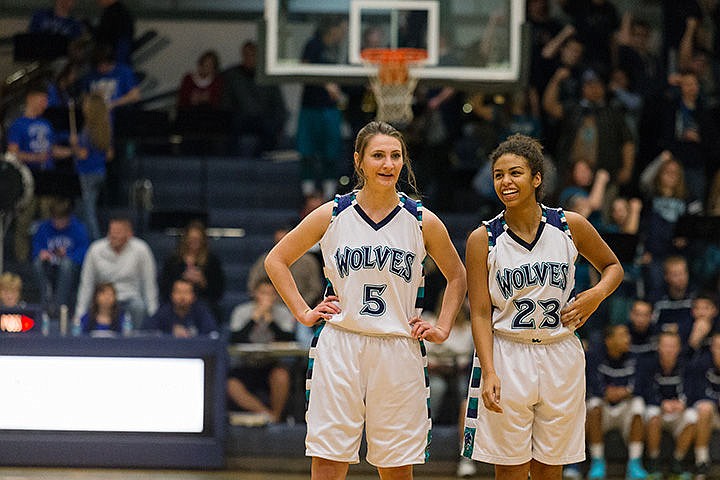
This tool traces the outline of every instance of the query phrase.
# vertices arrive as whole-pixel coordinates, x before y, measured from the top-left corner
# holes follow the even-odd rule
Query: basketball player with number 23
[[[385,122],[371,122],[360,129],[355,142],[354,163],[359,188],[319,207],[308,215],[271,250],[265,261],[266,270],[281,296],[299,322],[309,326],[319,323],[309,353],[307,392],[308,396],[306,454],[312,458],[311,479],[345,479],[350,463],[358,463],[360,443],[364,427],[367,441],[367,461],[377,467],[381,479],[412,479],[413,465],[425,463],[431,424],[428,403],[427,361],[423,341],[442,342],[447,339],[466,292],[465,269],[443,223],[417,201],[396,190],[402,172],[406,170],[409,183],[414,183],[405,142],[398,130]],[[328,284],[326,296],[319,305],[311,307],[303,300],[290,273],[289,265],[320,241]],[[432,257],[447,281],[441,311],[435,325],[419,318],[419,302],[423,294],[422,263],[427,253]]]
[[[472,232],[467,241],[466,262],[473,334],[476,352],[469,388],[462,453],[466,457],[495,465],[495,479],[527,480],[529,472],[533,480],[559,480],[562,476],[562,465],[579,462],[585,459],[585,357],[580,340],[574,333],[622,281],[623,270],[616,256],[589,222],[579,214],[539,204],[543,179],[543,147],[533,138],[516,134],[500,144],[491,155],[494,190],[506,208],[501,213]],[[576,292],[574,288],[575,261],[579,252],[602,274],[598,283],[586,291]]]

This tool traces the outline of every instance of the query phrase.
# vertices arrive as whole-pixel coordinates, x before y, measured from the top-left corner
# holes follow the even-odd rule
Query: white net
[[[395,124],[408,124],[413,118],[412,105],[415,88],[417,84],[417,79],[409,76],[406,82],[397,84],[385,84],[380,81],[378,77],[370,77],[370,83],[377,106],[376,120]]]
[[[413,118],[412,106],[414,93],[417,83],[417,78],[408,70],[408,65],[420,65],[427,57],[427,51],[418,49],[403,48],[399,49],[366,49],[361,53],[366,65],[374,66],[375,70],[370,77],[370,85],[374,95],[377,107],[376,120],[390,123],[396,126],[403,126],[409,124]]]

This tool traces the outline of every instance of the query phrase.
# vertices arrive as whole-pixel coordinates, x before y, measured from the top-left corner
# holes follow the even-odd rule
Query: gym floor
[[[117,469],[74,469],[54,468],[50,469],[40,468],[6,468],[0,468],[0,480],[309,480],[309,473],[278,473],[229,470],[207,472],[203,471],[173,470],[139,470]],[[431,474],[415,474],[415,480],[458,480],[455,476]],[[369,473],[359,473],[355,474],[351,472],[348,478],[352,480],[378,480],[378,475]],[[472,480],[492,480],[492,477],[484,476],[473,476]],[[607,477],[611,479],[620,479],[624,477]]]

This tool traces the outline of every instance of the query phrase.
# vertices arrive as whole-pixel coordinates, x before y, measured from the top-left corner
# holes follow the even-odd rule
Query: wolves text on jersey
[[[368,269],[375,269],[382,270],[387,266],[389,272],[398,276],[409,283],[412,278],[412,266],[416,256],[414,252],[406,251],[395,248],[384,246],[363,246],[355,248],[346,247],[342,250],[338,247],[334,257],[339,274],[341,278],[347,276],[351,270]]]
[[[510,298],[513,294],[514,290],[520,290],[528,286],[543,285],[547,284],[562,289],[566,289],[569,266],[567,263],[552,262],[539,262],[532,264],[524,264],[514,268],[506,268],[498,271],[496,275],[496,280],[502,294],[505,299]]]

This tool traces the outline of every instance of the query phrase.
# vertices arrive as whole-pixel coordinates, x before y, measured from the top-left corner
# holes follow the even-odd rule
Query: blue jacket
[[[716,366],[713,361],[709,348],[703,348],[696,353],[689,366],[689,373],[687,389],[688,391],[688,405],[692,405],[699,400],[711,400],[717,405],[720,400],[720,366]]]
[[[41,223],[38,228],[32,239],[32,257],[36,258],[39,254],[41,250],[47,250],[52,253],[59,248],[65,248],[66,252],[66,256],[78,265],[81,265],[89,246],[89,237],[85,226],[74,216],[72,216],[69,224],[65,229],[58,230],[51,220],[46,220]]]
[[[638,392],[644,398],[646,405],[651,405],[660,406],[663,400],[672,400],[679,399],[687,403],[687,396],[686,391],[688,370],[685,365],[683,354],[680,354],[674,367],[669,371],[662,371],[657,354],[638,363]]]
[[[605,391],[607,386],[622,386],[636,392],[637,364],[636,356],[629,352],[616,359],[609,357],[606,350],[604,343],[597,343],[588,351],[586,365],[587,398],[591,398],[596,397],[601,398],[605,398]]]
[[[167,302],[163,303],[158,309],[156,313],[146,321],[143,329],[160,331],[168,334],[172,334],[174,325],[182,325],[188,328],[196,330],[199,335],[207,335],[218,330],[216,321],[211,312],[204,302],[197,300],[191,307],[187,315],[182,318],[176,314],[171,303]]]

